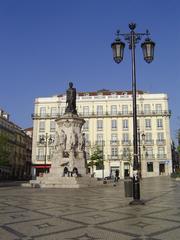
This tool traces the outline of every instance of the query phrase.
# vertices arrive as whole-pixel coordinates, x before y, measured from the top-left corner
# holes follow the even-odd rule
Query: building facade
[[[82,116],[86,121],[83,127],[83,131],[86,137],[86,143],[87,159],[89,159],[97,145],[103,152],[104,170],[95,170],[95,176],[99,177],[113,175],[118,168],[121,178],[132,176],[133,158],[133,119],[132,92],[128,91],[127,92],[119,91],[100,90],[96,92],[82,92],[77,94],[77,109],[79,116]],[[163,175],[169,175],[172,171],[171,142],[170,131],[170,112],[168,106],[168,98],[166,94],[162,93],[156,94],[137,91],[137,112],[139,155],[141,173],[142,177],[149,177]],[[64,113],[66,105],[66,97],[64,93],[63,95],[43,98],[36,98],[34,112],[32,115],[33,121],[33,141],[32,162],[33,166],[32,171],[33,176],[37,175],[45,169],[50,168],[51,164],[51,158],[53,151],[53,139],[55,138],[56,126],[56,118]],[[39,140],[46,139],[43,143]]]
[[[6,112],[1,109],[0,112],[0,139],[1,143],[0,152],[0,179],[15,179],[19,180],[26,179],[30,178],[31,170],[31,165],[32,143],[32,138],[27,135],[24,130],[11,121],[10,122],[9,116]]]

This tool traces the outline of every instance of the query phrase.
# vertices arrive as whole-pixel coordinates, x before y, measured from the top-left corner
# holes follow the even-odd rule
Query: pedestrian
[[[118,182],[119,178],[119,171],[120,170],[116,169],[115,174],[115,182]]]

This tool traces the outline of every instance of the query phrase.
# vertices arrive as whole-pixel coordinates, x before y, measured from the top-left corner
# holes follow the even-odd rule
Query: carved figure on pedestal
[[[63,153],[64,150],[66,150],[66,145],[67,137],[64,131],[62,129],[59,136],[59,141],[60,149]]]
[[[85,151],[85,140],[86,142],[85,137],[85,133],[81,134],[83,133],[79,133],[79,137],[78,135],[79,139],[78,137],[79,142],[78,146],[79,144],[78,148],[79,146],[79,151]]]
[[[69,87],[66,92],[66,102],[67,106],[65,112],[66,113],[70,113],[77,114],[76,105],[76,88],[73,88],[73,84],[71,81],[69,84]]]
[[[77,134],[73,131],[71,135],[70,136],[70,150],[71,150],[75,151],[78,145],[78,139]]]

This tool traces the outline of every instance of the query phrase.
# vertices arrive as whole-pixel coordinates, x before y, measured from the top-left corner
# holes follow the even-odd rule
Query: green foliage
[[[90,157],[90,163],[89,161],[88,166],[92,167],[92,169],[94,165],[95,167],[96,165],[97,169],[103,169],[103,151],[98,148],[100,147],[96,146],[91,156]]]
[[[180,144],[177,148],[177,150],[180,156]]]
[[[9,164],[9,160],[8,162],[9,158],[8,143],[8,138],[2,134],[0,134],[0,166],[8,166]]]
[[[180,178],[180,172],[178,173],[177,171],[176,173],[172,173],[171,176],[173,178]]]

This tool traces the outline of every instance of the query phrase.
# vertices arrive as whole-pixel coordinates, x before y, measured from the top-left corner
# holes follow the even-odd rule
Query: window
[[[44,155],[44,149],[42,148],[38,148],[38,153],[37,160],[44,160],[45,156]]]
[[[151,143],[152,141],[152,133],[148,132],[145,134],[145,140],[147,144],[148,142]]]
[[[112,130],[116,130],[117,128],[117,120],[116,119],[112,119],[111,122],[111,128]]]
[[[139,104],[137,104],[136,107],[137,114],[141,113],[140,112],[139,108]]]
[[[46,113],[46,107],[40,107],[40,115],[41,117],[45,117]]]
[[[127,130],[128,128],[128,120],[126,119],[124,119],[122,123],[123,123],[123,130]]]
[[[128,148],[123,148],[123,157],[128,158],[132,157],[131,156],[130,149]]]
[[[53,155],[54,149],[53,147],[49,147],[49,158],[51,159]]]
[[[146,147],[146,157],[148,158],[152,158],[153,156],[153,149],[150,147]]]
[[[89,106],[83,106],[83,114],[84,116],[88,116],[89,114]]]
[[[158,132],[157,135],[157,140],[159,141],[163,141],[164,139],[164,133],[162,132]]]
[[[150,114],[151,110],[151,108],[150,104],[144,104],[144,113],[146,114]]]
[[[157,128],[163,128],[163,120],[161,119],[157,119]]]
[[[111,149],[111,153],[112,157],[114,157],[118,156],[118,148],[116,147],[112,147]]]
[[[137,127],[139,130],[140,126],[140,119],[137,119]]]
[[[45,139],[45,135],[44,134],[40,134],[42,135],[39,135],[39,143],[43,142],[42,141],[42,139]]]
[[[112,105],[111,108],[111,114],[112,114],[116,115],[117,113],[117,106],[116,105]]]
[[[149,128],[150,130],[151,126],[151,119],[145,119],[145,128]]]
[[[111,134],[111,142],[116,143],[118,138],[117,139],[117,134]]]
[[[44,132],[45,130],[45,121],[40,121],[39,124],[39,132]]]
[[[97,129],[98,131],[103,130],[103,120],[97,120]]]
[[[157,104],[155,105],[156,113],[162,113],[162,105],[161,104]]]
[[[97,134],[97,144],[102,145],[103,141],[103,134]]]
[[[147,172],[153,172],[153,162],[148,162],[147,165]]]
[[[56,124],[55,121],[51,121],[50,124],[50,132],[55,132],[56,128]]]
[[[128,114],[128,105],[122,105],[122,114]]]
[[[158,147],[158,154],[162,156],[163,154],[164,156],[165,151],[164,147]]]
[[[88,131],[89,129],[89,122],[90,121],[86,120],[83,126],[83,131]]]
[[[129,140],[129,134],[127,133],[123,133],[122,138],[123,136],[123,142],[128,142]]]
[[[57,116],[57,108],[55,107],[51,107],[51,116],[53,117]]]
[[[61,107],[61,111],[60,113],[62,116],[65,112],[65,107]]]
[[[99,105],[97,107],[97,115],[102,115],[103,113],[103,106]]]

